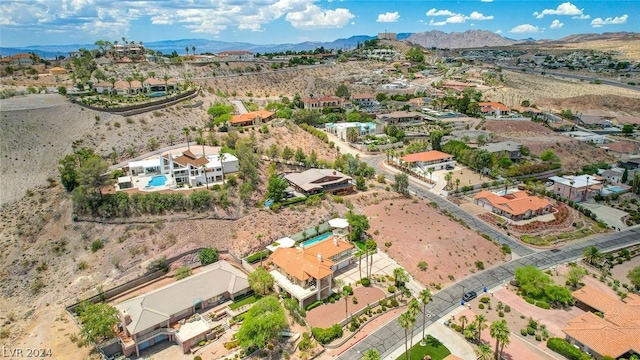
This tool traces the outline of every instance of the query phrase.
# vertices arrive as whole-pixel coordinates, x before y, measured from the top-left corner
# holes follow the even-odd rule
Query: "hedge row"
[[[547,347],[557,353],[571,360],[591,360],[591,356],[585,353],[579,349],[575,347],[563,339],[559,338],[549,338],[547,342]]]
[[[306,131],[310,133],[324,142],[327,143],[329,142],[328,136],[325,132],[314,127],[303,123],[299,124],[299,126]]]
[[[305,309],[307,311],[309,311],[325,303],[324,302],[323,300],[317,300],[306,306]]]
[[[265,251],[260,251],[251,255],[246,258],[246,261],[251,264],[252,264],[262,259],[266,259],[270,254],[270,251],[268,250],[263,250]]]
[[[324,329],[324,328],[312,327],[312,333],[315,339],[322,344],[326,344],[336,339],[341,337],[343,334],[343,328],[339,324],[335,324],[329,328]]]

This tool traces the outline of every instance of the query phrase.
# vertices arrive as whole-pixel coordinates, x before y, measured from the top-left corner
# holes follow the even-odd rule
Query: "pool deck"
[[[311,239],[305,241],[301,243],[302,245],[303,243],[305,247],[310,247],[315,245],[327,239],[333,235],[333,233],[332,232],[328,232],[317,236]]]

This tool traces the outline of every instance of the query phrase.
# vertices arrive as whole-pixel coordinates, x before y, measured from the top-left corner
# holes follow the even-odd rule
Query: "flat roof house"
[[[474,203],[485,208],[490,210],[494,213],[504,216],[515,221],[527,219],[537,216],[551,213],[552,209],[551,203],[547,199],[536,196],[531,196],[524,191],[518,191],[504,195],[500,195],[489,191],[483,190],[474,196]]]
[[[354,94],[351,96],[351,100],[355,102],[358,106],[365,107],[371,107],[377,105],[376,97],[374,94],[366,93],[362,93],[358,94]]]
[[[554,176],[548,179],[554,181],[553,192],[572,201],[577,202],[585,201],[600,193],[601,187],[602,189],[600,178],[593,175],[582,175],[578,176],[566,176],[562,177]]]
[[[340,139],[340,140],[344,141],[348,140],[347,133],[350,128],[357,128],[358,132],[358,137],[370,135],[383,134],[383,128],[382,124],[371,122],[362,123],[358,122],[345,122],[343,123],[329,123],[325,124],[325,131],[334,135]]]
[[[298,248],[278,248],[271,254],[270,259],[275,269],[269,272],[274,276],[276,291],[284,291],[299,301],[301,308],[315,301],[327,298],[332,292],[332,282],[334,272],[349,265],[354,262],[353,252],[355,247],[340,236],[331,236],[325,240],[309,246],[302,245]]]
[[[220,154],[215,154],[204,156],[197,156],[188,150],[174,156],[171,152],[162,154],[155,158],[137,161],[133,161],[128,164],[129,175],[134,176],[146,176],[164,174],[171,176],[177,185],[182,184],[187,184],[193,186],[198,186],[208,182],[209,184],[224,181],[224,176],[230,173],[234,173],[238,171],[238,159],[231,154],[225,153],[221,158]]]
[[[322,192],[322,191],[334,194],[348,193],[353,191],[353,187],[352,178],[334,169],[317,169],[313,168],[300,173],[293,173],[287,174],[283,177],[297,190],[307,195],[310,195]]]
[[[429,168],[433,168],[434,171],[447,169],[455,166],[456,162],[453,158],[453,155],[434,150],[407,155],[399,158],[404,162],[420,168],[426,172]]]
[[[377,119],[385,123],[386,126],[393,124],[399,125],[402,124],[411,124],[420,123],[425,120],[425,116],[420,113],[412,111],[396,111],[391,113],[383,114],[378,114]]]
[[[567,341],[588,353],[598,360],[605,356],[609,356],[613,358],[628,358],[633,354],[640,355],[640,296],[629,292],[624,301],[604,293],[592,286],[586,286],[572,293],[577,306],[588,312],[569,321],[567,326],[562,330],[566,335]],[[602,317],[598,316],[594,312],[602,313]]]
[[[246,60],[252,60],[254,57],[254,53],[248,51],[236,50],[231,50],[227,51],[222,51],[217,53],[218,56],[223,58],[226,60],[233,60],[237,61]]]
[[[191,347],[204,339],[209,332],[217,325],[208,317],[192,316],[201,310],[212,307],[249,292],[250,288],[246,274],[226,261],[222,260],[202,268],[200,272],[183,279],[150,292],[119,303],[114,306],[119,310],[121,320],[118,333],[120,338],[124,355],[129,356],[134,353],[140,357],[140,351],[166,340],[175,342],[181,346],[184,353],[188,353]],[[182,321],[191,316],[190,320]]]

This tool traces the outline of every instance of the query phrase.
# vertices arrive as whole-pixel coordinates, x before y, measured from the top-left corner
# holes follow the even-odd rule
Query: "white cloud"
[[[536,33],[540,32],[540,31],[539,27],[531,25],[532,24],[524,24],[516,26],[510,30],[508,31],[511,33]]]
[[[478,11],[474,11],[469,15],[468,19],[475,20],[490,20],[494,19],[494,16],[492,15],[486,16],[481,13],[477,12]]]
[[[438,21],[430,20],[429,24],[433,26],[442,26],[448,24],[459,24],[464,23],[468,20],[493,20],[495,16],[491,15],[486,16],[478,11],[473,11],[469,16],[459,13],[454,13],[448,10],[438,10],[432,7],[425,15],[431,17],[437,17],[444,16],[448,17],[444,20]]]
[[[392,22],[396,22],[399,20],[400,16],[399,17],[399,12],[386,12],[386,13],[378,15],[377,22],[386,22],[384,23]]]
[[[578,8],[573,4],[569,2],[561,3],[556,9],[545,9],[540,12],[535,12],[532,14],[538,18],[542,18],[546,15],[569,15],[578,16],[583,15],[583,9]]]
[[[496,31],[496,34],[502,34],[502,29],[501,31],[500,29]]]
[[[574,16],[573,15],[572,19],[578,19],[583,20],[592,18],[591,17],[591,16],[587,14],[580,14],[582,15]]]
[[[313,4],[307,4],[306,9],[298,12],[291,12],[286,15],[286,20],[290,22],[292,26],[299,29],[308,30],[326,28],[340,28],[349,23],[349,21],[355,17],[348,9],[342,8],[338,8],[334,10],[324,10]]]
[[[559,20],[557,19],[555,20],[553,20],[550,26],[551,29],[558,29],[565,25]]]
[[[427,10],[426,16],[449,16],[458,15],[448,10],[438,10],[434,8],[433,8],[428,11]]]
[[[602,18],[596,18],[592,20],[591,25],[593,27],[602,27],[605,25],[617,25],[624,24],[628,21],[628,16],[629,15],[625,14],[619,17],[609,17],[603,20]]]
[[[74,37],[81,33],[95,34],[104,39],[118,39],[122,36],[130,36],[128,32],[132,22],[147,17],[150,23],[157,26],[177,24],[195,33],[217,34],[229,28],[252,31],[264,31],[263,26],[279,19],[287,19],[294,27],[311,29],[340,27],[346,25],[355,16],[347,9],[339,8],[331,10],[315,4],[316,0],[151,0],[130,1],[95,0],[16,0],[12,1],[0,1],[0,26],[16,29],[27,29],[45,32],[54,31]]]

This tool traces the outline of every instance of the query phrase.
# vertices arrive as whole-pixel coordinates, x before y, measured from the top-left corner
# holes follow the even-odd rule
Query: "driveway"
[[[581,205],[595,213],[599,219],[603,220],[608,225],[620,229],[624,229],[628,227],[621,219],[621,218],[629,214],[623,211],[606,205],[595,203],[587,203],[581,203]]]
[[[237,110],[239,114],[244,114],[248,112],[242,101],[238,100],[230,100],[230,103],[234,105]]]

